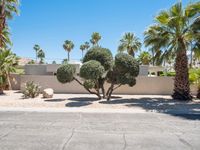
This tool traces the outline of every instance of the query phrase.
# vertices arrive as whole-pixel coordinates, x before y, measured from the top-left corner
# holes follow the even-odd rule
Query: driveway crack
[[[127,146],[126,137],[125,138],[125,134],[124,132],[123,137],[124,145],[123,150],[125,150]]]
[[[62,147],[62,150],[66,149],[64,148],[67,147],[73,136],[75,131],[75,127],[72,131],[71,135],[70,136],[65,142]]]

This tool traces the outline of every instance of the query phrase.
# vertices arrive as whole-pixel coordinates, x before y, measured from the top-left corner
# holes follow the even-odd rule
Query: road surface
[[[68,112],[46,112],[0,111],[0,150],[124,150],[143,149],[152,150],[163,149],[161,150],[170,149],[176,149],[183,150],[194,149],[199,150],[200,146],[200,115],[184,115],[182,114],[174,115],[159,113],[98,113],[92,112],[88,113],[86,112],[82,113]]]

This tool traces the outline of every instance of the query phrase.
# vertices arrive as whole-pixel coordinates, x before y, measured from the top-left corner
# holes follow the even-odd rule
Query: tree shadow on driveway
[[[142,97],[144,98],[132,99],[116,99],[109,101],[102,101],[98,103],[107,104],[122,104],[128,107],[140,107],[150,112],[156,112],[163,113],[175,116],[180,117],[187,119],[196,120],[200,120],[200,103],[194,102],[177,101],[177,100],[161,98],[156,98]]]
[[[68,98],[68,100],[72,101],[70,102],[69,102],[64,106],[69,107],[80,107],[90,105],[93,103],[91,102],[98,101],[98,99],[97,98],[89,97],[76,97],[74,98]]]

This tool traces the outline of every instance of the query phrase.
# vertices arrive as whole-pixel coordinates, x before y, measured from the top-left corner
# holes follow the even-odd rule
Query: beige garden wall
[[[161,95],[167,95],[172,94],[173,90],[173,78],[171,77],[149,77],[141,76],[137,78],[137,84],[133,87],[125,86],[121,86],[120,88],[115,91],[115,93],[120,94],[142,94],[146,95],[150,94]],[[47,88],[53,88],[56,93],[87,93],[87,91],[75,81],[66,84],[62,84],[57,81],[56,76],[52,76],[26,75],[22,75],[21,78],[21,89],[23,89],[24,85],[27,81],[33,81],[41,86],[42,89]],[[106,87],[110,86],[107,83]],[[194,93],[193,87],[192,89],[193,93]]]

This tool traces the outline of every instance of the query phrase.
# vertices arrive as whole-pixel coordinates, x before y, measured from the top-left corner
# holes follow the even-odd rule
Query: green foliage
[[[195,84],[196,85],[200,88],[200,69],[191,69],[189,73],[189,80],[191,84]]]
[[[113,70],[109,71],[108,76],[108,82],[110,82],[116,84],[121,84],[123,85],[128,84],[130,86],[134,86],[136,83],[135,77],[137,77],[139,73],[139,65],[137,61],[131,56],[127,54],[121,53],[120,53],[115,56],[115,64],[113,68]]]
[[[166,72],[166,76],[173,77],[177,74],[174,72]],[[164,72],[163,72],[159,75],[161,76],[165,76]]]
[[[95,87],[95,81],[93,80],[85,80],[83,84],[84,86],[85,87],[89,89],[91,89]]]
[[[26,98],[35,98],[35,97],[39,96],[40,90],[40,86],[39,85],[34,83],[32,80],[31,82],[27,82],[25,85],[25,90],[23,92],[23,97]]]
[[[128,72],[129,73],[133,76],[136,76],[134,77],[138,76],[139,72],[139,65],[137,61],[131,56],[127,54],[123,53],[120,53],[116,55],[115,58],[115,67],[118,72],[120,72],[120,74],[124,74]]]
[[[135,51],[136,53],[139,49],[140,50],[142,44],[141,43],[139,39],[132,33],[128,32],[127,34],[126,32],[120,41],[120,44],[118,48],[119,53],[120,52],[127,51],[129,55],[135,56]]]
[[[102,77],[103,73],[104,75],[105,70],[103,66],[102,67],[101,63],[95,60],[92,60],[85,62],[80,69],[80,76],[85,79],[90,79],[95,80],[96,78],[96,80],[101,77]]]
[[[149,65],[151,61],[151,56],[149,52],[144,51],[142,52],[141,52],[138,58],[139,63],[143,65]]]
[[[27,63],[29,64],[35,64],[35,62],[36,61],[32,60]]]
[[[57,69],[57,78],[59,82],[63,83],[67,83],[73,81],[75,73],[75,71],[76,71],[74,66],[69,64],[65,64],[63,65]]]
[[[101,39],[101,35],[97,32],[94,32],[91,36],[90,42],[94,45],[92,46],[98,45],[99,40]]]
[[[83,58],[83,63],[84,63],[91,60],[95,60],[101,63],[101,64],[104,68],[106,71],[110,69],[111,69],[112,65],[112,59],[113,61],[112,54],[109,49],[104,48],[97,46],[94,47],[92,47],[85,55],[84,60]]]

